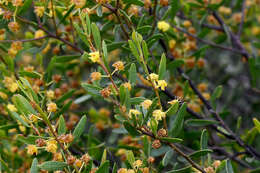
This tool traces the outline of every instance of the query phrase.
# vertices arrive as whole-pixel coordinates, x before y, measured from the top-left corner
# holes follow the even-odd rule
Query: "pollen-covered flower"
[[[49,90],[46,92],[47,98],[52,99],[55,97],[55,94],[53,90]]]
[[[141,104],[145,109],[149,109],[150,105],[151,107],[152,101],[148,99],[144,100]]]
[[[37,122],[38,121],[38,117],[36,115],[32,114],[29,115],[29,120],[33,122]]]
[[[168,44],[170,49],[171,49],[171,50],[175,48],[176,44],[176,40],[172,40],[174,39],[170,40]]]
[[[93,52],[89,53],[91,61],[95,63],[99,63],[100,61],[100,56],[99,52],[95,51],[97,52]]]
[[[28,145],[27,148],[27,153],[30,155],[36,154],[37,156],[38,150],[37,148],[36,145]]]
[[[45,12],[44,6],[35,6],[34,9],[35,14],[39,17],[42,17],[44,14],[44,10]]]
[[[6,100],[8,97],[6,93],[5,95],[5,93],[0,91],[0,97],[4,100]]]
[[[23,0],[12,0],[12,2],[13,6],[17,6],[16,7],[24,5],[23,4]]]
[[[132,117],[132,114],[136,116],[136,115],[140,115],[142,113],[135,109],[130,109],[129,111],[129,115],[127,116]]]
[[[36,39],[44,36],[45,34],[43,30],[37,30],[34,35],[35,40]]]
[[[18,89],[18,85],[14,80],[12,77],[4,77],[4,78],[3,82],[5,87],[10,91],[13,93]]]
[[[13,32],[18,32],[20,28],[20,25],[16,22],[11,22],[8,24],[8,28]]]
[[[162,111],[159,109],[155,110],[154,110],[152,115],[154,115],[152,116],[156,119],[155,120],[159,121],[157,120],[162,120],[162,118],[166,117],[166,113]]]
[[[131,89],[131,84],[128,82],[127,82],[122,85],[130,91]]]
[[[52,102],[48,104],[47,105],[47,111],[50,112],[56,112],[57,111],[57,107],[56,103]]]
[[[136,169],[137,169],[142,165],[142,161],[141,160],[137,160],[133,163],[133,167]]]
[[[160,89],[164,91],[167,86],[167,84],[165,80],[158,80],[157,85],[156,87],[158,88],[162,88]]]
[[[158,29],[164,32],[165,32],[169,30],[170,26],[167,22],[163,21],[159,21],[157,25]]]
[[[86,164],[88,164],[91,159],[90,155],[87,153],[85,154],[81,157],[81,160]]]
[[[53,153],[56,153],[58,147],[57,146],[57,142],[54,140],[49,140],[48,142],[47,140],[46,149],[45,147],[46,151]]]
[[[77,160],[73,163],[78,167],[81,167],[82,165],[82,161],[78,159],[75,159]]]
[[[17,111],[16,107],[12,104],[8,104],[7,107],[10,111],[14,112],[18,112]]]
[[[157,81],[159,77],[157,74],[153,73],[150,74],[148,79],[152,80],[153,81]]]
[[[92,72],[90,76],[91,76],[91,80],[94,81],[100,80],[101,78],[101,73],[99,72]]]
[[[115,69],[119,71],[124,70],[124,63],[122,61],[118,61],[116,62],[111,66],[115,67]]]

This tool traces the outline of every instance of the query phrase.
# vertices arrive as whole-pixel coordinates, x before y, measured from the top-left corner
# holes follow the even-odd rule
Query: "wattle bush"
[[[203,173],[255,173],[260,172],[260,100],[260,0],[80,0],[0,0],[0,173],[26,172],[35,173],[41,172],[70,173],[186,173],[190,172]]]

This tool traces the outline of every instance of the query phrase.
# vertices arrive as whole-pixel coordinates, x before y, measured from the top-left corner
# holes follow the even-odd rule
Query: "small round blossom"
[[[152,101],[148,99],[144,100],[141,104],[145,109],[149,109],[150,105],[151,107]]]
[[[168,44],[170,49],[171,49],[171,50],[175,48],[176,44],[176,40],[172,40],[174,39],[170,40]]]
[[[43,6],[36,6],[35,8],[34,6],[34,10],[35,14],[39,17],[41,17],[45,14],[44,13],[45,10]]]
[[[91,61],[95,63],[99,63],[100,61],[100,56],[99,52],[95,51],[97,52],[93,52],[89,53]]]
[[[159,80],[157,83],[157,88],[162,88],[160,89],[164,91],[167,86],[167,84],[165,80]]]
[[[152,116],[156,119],[155,120],[159,121],[157,120],[162,120],[162,118],[166,117],[166,113],[162,111],[159,109],[155,110],[154,110],[152,115],[154,115]]]
[[[158,29],[164,32],[165,32],[169,30],[170,26],[167,22],[163,21],[159,21],[157,25]]]
[[[153,81],[157,81],[159,77],[157,74],[153,73],[150,74],[148,80],[149,78]]]
[[[159,149],[161,147],[161,143],[160,140],[154,140],[152,144],[152,147],[155,149]]]
[[[132,114],[136,116],[136,115],[140,115],[142,113],[135,109],[130,109],[129,112],[129,117],[132,117]]]
[[[56,153],[58,147],[57,146],[57,142],[54,140],[50,140],[48,141],[47,141],[46,145],[46,149],[45,147],[46,151],[53,153]]]
[[[24,5],[23,4],[23,0],[12,0],[12,4],[17,7],[20,6]]]
[[[52,99],[55,97],[55,94],[53,90],[49,90],[46,92],[47,98]]]
[[[125,168],[121,168],[116,172],[119,173],[128,173],[127,169]]]
[[[107,87],[103,89],[100,91],[100,93],[104,98],[108,98],[110,96],[111,92],[111,91],[110,87]]]
[[[133,167],[136,169],[137,169],[142,165],[142,161],[141,160],[137,160],[133,163]]]
[[[45,34],[43,30],[37,30],[34,35],[35,40],[36,39],[44,36]]]
[[[5,93],[0,91],[0,97],[4,100],[6,100],[8,97],[6,93],[5,95]]]
[[[212,165],[213,165],[216,170],[219,166],[220,166],[221,162],[220,160],[215,160]]]
[[[77,167],[81,167],[82,165],[82,161],[78,159],[76,159],[75,164]]]
[[[27,148],[27,153],[30,155],[36,154],[37,156],[38,150],[37,148],[36,145],[28,145]]]
[[[122,61],[118,61],[116,62],[111,66],[115,67],[115,69],[119,71],[124,70],[124,63]]]
[[[18,112],[17,111],[16,107],[12,104],[8,104],[7,107],[10,111],[14,112]]]
[[[131,84],[128,82],[127,82],[122,85],[130,91],[131,89]]]
[[[101,73],[99,72],[92,72],[91,75],[91,79],[92,81],[96,81],[101,79]]]
[[[8,24],[8,28],[13,32],[18,32],[20,28],[19,24],[16,22],[11,22]]]
[[[81,157],[81,160],[86,164],[88,164],[91,159],[90,155],[87,153],[85,154]]]
[[[13,78],[9,77],[4,77],[4,78],[3,82],[5,87],[10,91],[13,93],[18,89],[18,85],[14,80]]]
[[[36,115],[32,114],[29,115],[29,120],[33,122],[37,122],[38,121],[38,117]]]
[[[56,112],[57,110],[57,106],[54,102],[50,102],[52,103],[47,104],[47,111],[50,112]]]

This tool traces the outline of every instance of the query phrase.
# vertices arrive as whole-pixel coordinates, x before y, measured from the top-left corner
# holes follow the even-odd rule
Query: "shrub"
[[[235,1],[215,0],[169,0],[41,0],[0,0],[0,49],[1,53],[0,74],[0,172],[63,172],[106,173],[199,172],[206,173],[259,172],[260,156],[259,134],[260,130],[259,113],[259,94],[260,20],[259,16],[260,0],[239,0]]]

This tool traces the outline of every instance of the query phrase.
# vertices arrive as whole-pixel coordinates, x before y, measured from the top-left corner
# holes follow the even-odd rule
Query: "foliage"
[[[260,0],[88,0],[0,0],[0,159],[0,172],[27,172],[36,173],[41,172],[114,173],[197,172],[208,173],[259,172],[260,156],[259,134],[260,130],[259,114],[260,74],[260,16]]]

